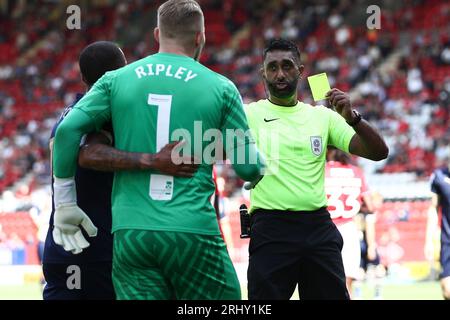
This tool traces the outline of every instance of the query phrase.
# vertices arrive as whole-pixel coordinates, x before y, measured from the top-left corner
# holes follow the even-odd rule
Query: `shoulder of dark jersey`
[[[442,167],[435,169],[433,173],[434,173],[436,177],[441,177],[450,176],[450,172],[448,167]]]
[[[442,167],[440,168],[436,168],[431,175],[429,181],[432,185],[439,182],[444,180],[445,177],[449,175],[448,172],[446,174],[446,168]]]
[[[85,94],[78,93],[75,98],[73,102],[65,107],[62,112],[54,126],[52,130],[50,138],[54,138],[56,131],[57,128],[62,121],[73,108],[77,103],[84,95]]]

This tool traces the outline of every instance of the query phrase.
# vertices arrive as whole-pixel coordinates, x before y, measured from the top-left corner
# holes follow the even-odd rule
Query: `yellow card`
[[[324,100],[327,92],[331,89],[328,80],[326,73],[319,73],[321,74],[314,75],[307,78],[311,89],[314,101]]]

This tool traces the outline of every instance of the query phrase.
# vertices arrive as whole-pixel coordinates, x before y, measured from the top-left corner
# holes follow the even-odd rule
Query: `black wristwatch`
[[[352,110],[352,112],[355,116],[355,117],[352,121],[348,122],[347,120],[347,124],[353,127],[354,126],[355,126],[362,120],[362,116],[361,115],[358,111],[354,110]]]

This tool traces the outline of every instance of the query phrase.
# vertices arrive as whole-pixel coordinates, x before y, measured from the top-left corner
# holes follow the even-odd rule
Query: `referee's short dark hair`
[[[126,60],[124,54],[116,43],[107,41],[97,41],[84,48],[81,53],[79,59],[79,67],[84,81],[87,85],[91,86],[102,76],[108,71],[114,70],[122,67],[126,65]]]
[[[279,38],[277,39],[272,39],[266,46],[263,52],[263,59],[265,60],[266,57],[268,52],[275,51],[290,51],[298,61],[300,64],[300,52],[297,46],[294,42],[291,41],[286,39]]]

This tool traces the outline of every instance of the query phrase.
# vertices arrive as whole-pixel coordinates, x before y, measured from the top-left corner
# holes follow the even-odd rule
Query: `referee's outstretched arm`
[[[359,156],[375,161],[379,161],[387,158],[388,156],[389,150],[384,140],[377,130],[371,126],[368,122],[363,119],[357,124],[353,127],[356,133],[352,138],[350,144],[349,148],[349,152],[355,155]]]
[[[363,157],[371,160],[378,161],[388,158],[389,151],[388,147],[379,132],[366,121],[365,121],[357,111],[352,109],[352,104],[349,95],[336,88],[332,88],[327,94],[327,97],[330,103],[341,116],[346,120],[348,124],[352,126],[356,133],[351,139],[349,147],[349,152],[355,155]]]

